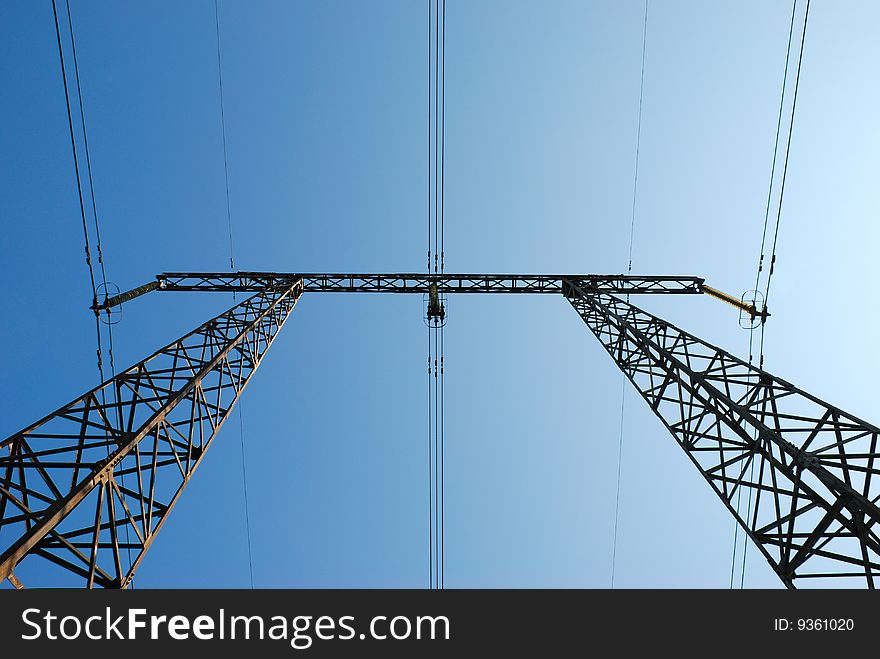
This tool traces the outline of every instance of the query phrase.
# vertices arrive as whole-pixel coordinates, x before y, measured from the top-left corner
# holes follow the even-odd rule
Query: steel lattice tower
[[[87,587],[127,588],[155,537],[301,295],[307,292],[457,293],[556,294],[566,298],[754,542],[787,587],[818,577],[850,581],[872,589],[880,566],[878,459],[878,428],[855,417],[621,299],[622,294],[708,294],[739,304],[694,277],[604,275],[304,274],[250,273],[165,273],[151,283],[103,302],[95,310],[108,309],[151,291],[242,291],[254,295],[0,443],[0,578],[15,582],[14,567],[27,558],[49,561],[81,577]],[[732,502],[739,491],[751,491],[755,505],[745,520]],[[738,304],[754,316],[767,313]]]

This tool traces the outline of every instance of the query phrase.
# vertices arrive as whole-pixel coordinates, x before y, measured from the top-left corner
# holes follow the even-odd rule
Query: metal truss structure
[[[588,292],[573,285],[568,300],[694,463],[788,588],[798,580],[825,578],[856,581],[871,589],[880,573],[880,509],[876,503],[880,497],[878,437],[880,429],[822,401],[792,385],[613,296]],[[734,501],[739,491],[750,492],[751,510],[741,515]]]
[[[221,273],[166,273],[144,286],[103,301],[95,310],[108,309],[153,290],[255,292],[251,297],[0,444],[0,578],[17,583],[13,570],[28,555],[48,561],[81,578],[88,587],[127,587],[151,543],[302,292],[357,292],[430,293],[550,293],[564,295],[621,368],[788,587],[819,577],[852,581],[872,589],[880,570],[880,548],[877,474],[879,429],[647,313],[616,296],[627,294],[710,294],[765,320],[767,314],[707,287],[701,278],[585,275],[472,275]],[[745,493],[749,503],[744,514],[737,503]]]
[[[302,292],[301,279],[259,292],[29,427],[0,442],[0,580],[12,577],[14,567],[27,555],[37,556],[81,577],[87,587],[127,587],[144,556]]]
[[[625,294],[701,293],[703,279],[687,276],[580,275],[451,274],[299,274],[244,272],[231,275],[220,273],[165,273],[156,277],[160,288],[180,291],[203,290],[232,291],[254,291],[294,279],[303,279],[304,292],[395,293],[428,293],[431,285],[436,284],[439,293],[561,293],[564,280],[576,281],[585,290]]]
[[[157,289],[171,291],[236,292],[256,292],[271,287],[281,286],[302,279],[304,292],[385,293],[412,293],[429,294],[433,284],[440,295],[451,293],[536,293],[559,294],[563,292],[563,282],[572,281],[585,290],[622,294],[699,294],[704,292],[704,279],[690,276],[584,275],[451,274],[333,274],[258,272],[237,272],[233,273],[164,273],[157,276],[155,281],[103,301],[95,309],[108,309]]]

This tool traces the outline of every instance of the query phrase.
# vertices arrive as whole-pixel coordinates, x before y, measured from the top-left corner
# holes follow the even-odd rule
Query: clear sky
[[[234,255],[239,269],[294,271],[421,271],[426,244],[426,3],[413,0],[254,2],[220,1]],[[620,273],[627,267],[641,54],[643,2],[447,0],[446,271]],[[308,296],[304,297],[242,398],[255,580],[262,587],[427,586],[426,339],[419,296]],[[622,375],[568,304],[556,297],[452,297],[446,334],[446,586],[608,587],[610,579]],[[648,274],[694,274],[737,296],[753,284],[762,227],[791,7],[789,0],[721,2],[650,0],[633,271]],[[813,0],[810,14],[767,335],[766,369],[872,422],[880,421],[876,407],[878,230],[880,3]],[[71,0],[99,215],[109,278],[126,290],[165,270],[225,270],[229,262],[213,1],[131,3]],[[96,384],[95,336],[51,2],[0,0],[0,207],[4,358],[0,378],[0,435],[7,436]],[[645,405],[628,392],[615,586],[728,587],[734,523],[689,460]],[[238,424],[227,424],[137,573],[137,587],[249,586]],[[117,366],[125,367],[229,306],[229,295],[156,293],[127,305],[114,333]],[[748,338],[731,309],[708,298],[634,299],[635,303],[739,355],[747,355]],[[779,587],[779,581],[755,550],[746,563],[746,587]],[[39,569],[21,575],[36,586]]]

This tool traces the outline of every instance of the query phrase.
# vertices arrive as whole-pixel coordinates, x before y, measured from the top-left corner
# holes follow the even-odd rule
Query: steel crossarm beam
[[[157,276],[159,289],[171,291],[254,291],[302,277],[305,292],[392,293],[412,293],[427,294],[434,283],[439,294],[462,293],[507,293],[562,294],[564,281],[573,281],[585,290],[624,294],[698,294],[703,292],[703,279],[691,276],[588,275],[481,274],[306,274],[258,272],[240,272],[236,273],[164,273]]]
[[[840,585],[849,583],[873,589],[880,572],[880,537],[878,533],[880,491],[878,438],[880,429],[610,294],[589,292],[572,282],[568,294],[570,303],[673,436],[787,586],[824,583]]]
[[[0,580],[12,577],[14,568],[27,556],[37,556],[81,577],[88,587],[127,587],[147,551],[303,291],[302,280],[294,278],[266,288],[29,427],[0,442]]]

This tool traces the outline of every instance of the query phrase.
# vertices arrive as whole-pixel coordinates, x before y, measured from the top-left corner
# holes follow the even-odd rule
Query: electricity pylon
[[[0,444],[0,578],[17,582],[13,570],[27,556],[51,562],[82,578],[85,586],[128,587],[147,550],[286,319],[303,292],[334,292],[558,294],[566,298],[658,416],[787,586],[816,577],[852,580],[871,589],[880,563],[878,488],[875,484],[878,429],[616,297],[633,294],[709,294],[739,306],[743,312],[765,319],[768,313],[719,293],[695,277],[600,275],[479,275],[224,273],[165,273],[151,283],[102,302],[95,311],[105,310],[154,290],[252,292],[256,294]],[[739,490],[751,493],[749,511],[743,515],[733,502]]]

